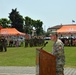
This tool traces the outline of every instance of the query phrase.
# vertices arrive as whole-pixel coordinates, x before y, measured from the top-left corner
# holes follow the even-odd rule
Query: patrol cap
[[[57,31],[51,31],[50,36],[52,35],[56,35],[57,37]]]

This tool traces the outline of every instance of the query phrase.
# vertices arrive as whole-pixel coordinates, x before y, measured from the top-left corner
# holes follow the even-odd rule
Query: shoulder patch
[[[62,48],[62,46],[59,46],[60,51]]]

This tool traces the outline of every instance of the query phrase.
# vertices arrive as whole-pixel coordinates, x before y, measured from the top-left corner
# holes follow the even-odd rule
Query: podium
[[[56,57],[53,55],[49,53],[42,49],[36,49],[36,75],[56,75]]]

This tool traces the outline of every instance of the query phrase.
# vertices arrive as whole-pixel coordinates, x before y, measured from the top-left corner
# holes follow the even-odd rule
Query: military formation
[[[7,41],[5,37],[4,36],[0,36],[0,52],[6,51],[5,52],[7,51]]]
[[[29,39],[25,39],[25,41],[24,42],[26,43],[24,43],[25,47],[32,47],[43,46],[45,41],[43,38],[44,37],[33,37]],[[7,46],[13,47],[11,46],[13,43],[12,44],[7,40],[9,39],[6,40],[5,36],[0,35],[0,52],[6,51],[5,52],[7,51]]]
[[[38,37],[34,37],[30,39],[25,39],[25,47],[29,47],[30,45],[30,47],[43,46],[43,45],[45,41],[43,38]]]

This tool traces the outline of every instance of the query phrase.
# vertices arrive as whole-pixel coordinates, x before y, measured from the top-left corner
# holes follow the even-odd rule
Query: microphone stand
[[[48,42],[44,43],[44,45],[39,49],[43,49],[46,45]]]

